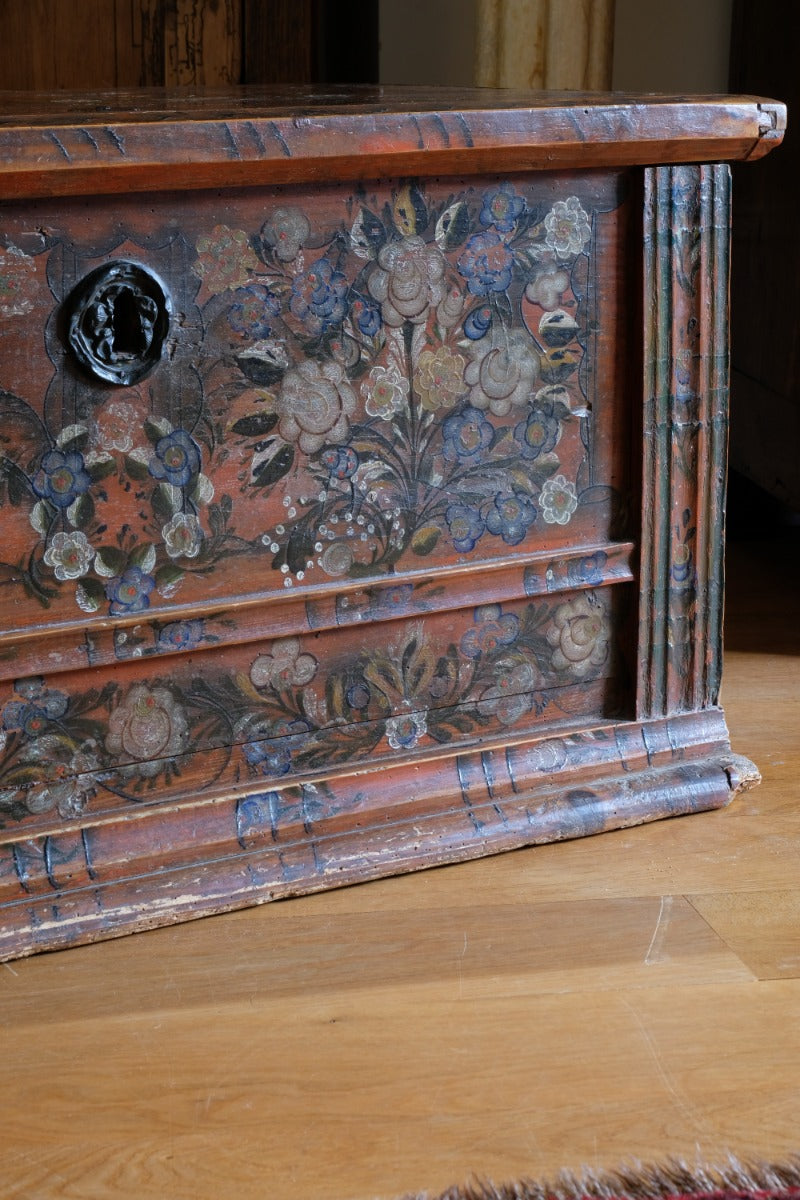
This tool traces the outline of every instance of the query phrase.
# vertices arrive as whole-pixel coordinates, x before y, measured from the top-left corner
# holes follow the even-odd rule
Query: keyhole
[[[122,288],[113,303],[112,327],[113,331],[113,354],[123,357],[136,357],[144,353],[147,348],[136,298],[133,292],[128,288]]]

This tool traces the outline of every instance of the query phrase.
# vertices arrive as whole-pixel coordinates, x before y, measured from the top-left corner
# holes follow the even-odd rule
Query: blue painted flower
[[[320,453],[320,460],[323,466],[328,470],[331,477],[342,480],[352,477],[359,465],[358,455],[349,445],[339,447],[328,447]]]
[[[377,593],[375,599],[375,606],[377,610],[392,611],[405,610],[414,593],[414,584],[398,584],[380,589]]]
[[[597,585],[603,583],[605,567],[608,561],[608,555],[601,550],[569,563],[567,575],[569,582],[574,586],[582,584]]]
[[[297,276],[293,281],[290,305],[292,313],[303,321],[312,333],[318,335],[341,323],[346,314],[348,285],[346,277],[335,269],[327,258],[321,258],[307,271]]]
[[[16,700],[10,701],[4,706],[2,714],[2,727],[6,730],[20,730],[32,738],[41,733],[48,723],[59,719],[66,713],[68,706],[68,696],[60,691],[47,689],[41,676],[15,682],[15,691],[26,698],[22,701]]]
[[[33,481],[33,489],[40,498],[48,500],[59,509],[66,509],[80,496],[86,493],[91,485],[91,479],[85,468],[83,456],[77,452],[65,453],[59,450],[50,450],[43,455],[38,472]]]
[[[266,776],[281,776],[287,774],[291,769],[291,755],[290,748],[279,741],[270,739],[244,744],[243,751],[245,758],[249,764],[257,768]]]
[[[288,774],[292,767],[292,752],[301,745],[310,728],[307,722],[298,719],[279,721],[272,731],[271,737],[247,743],[243,747],[243,752],[248,763],[258,768],[264,775],[271,776]]]
[[[464,331],[467,337],[473,340],[478,340],[485,336],[492,324],[492,312],[489,305],[485,304],[469,312],[464,321]]]
[[[531,461],[554,448],[560,437],[561,427],[559,420],[553,413],[551,404],[548,408],[535,408],[529,412],[526,420],[520,422],[514,429],[514,437],[520,448],[520,452],[523,458]]]
[[[493,427],[480,410],[468,405],[464,409],[447,418],[442,424],[443,446],[445,457],[452,459],[458,459],[463,462],[480,461],[483,451],[491,445],[494,435]]]
[[[487,295],[493,292],[505,292],[511,283],[514,257],[504,241],[497,232],[490,230],[485,232],[474,234],[467,242],[457,264],[459,272],[468,282],[468,288],[471,293],[477,295]]]
[[[115,615],[139,612],[148,609],[150,604],[149,596],[155,585],[154,577],[144,572],[137,566],[130,566],[121,575],[110,580],[106,585],[106,595],[110,603],[110,613]]]
[[[369,686],[362,678],[360,678],[348,688],[345,694],[348,705],[355,711],[360,711],[366,709],[371,699],[371,694]]]
[[[184,487],[200,470],[201,460],[200,449],[189,433],[182,429],[178,429],[162,437],[156,444],[154,457],[150,461],[149,468],[151,475],[158,480],[163,480],[176,487]]]
[[[427,711],[421,711],[396,716],[388,719],[385,724],[386,735],[390,746],[394,749],[413,749],[421,738],[427,734]]]
[[[473,550],[477,542],[485,531],[485,524],[477,509],[467,505],[450,505],[446,512],[445,518],[455,549],[461,553],[466,553]]]
[[[165,625],[159,630],[158,639],[158,648],[163,651],[192,649],[199,645],[204,639],[204,621],[200,619],[187,620],[171,622]]]
[[[498,494],[486,517],[486,527],[493,534],[499,536],[509,545],[517,545],[523,540],[528,530],[537,517],[537,509],[527,496],[519,492],[508,495]]]
[[[353,301],[351,311],[360,332],[367,337],[375,337],[381,328],[381,317],[380,308],[370,300],[366,300],[358,295]]]
[[[483,204],[479,219],[481,224],[485,227],[493,226],[500,232],[510,232],[525,209],[525,202],[523,197],[515,193],[513,186],[509,182],[502,183],[498,190],[485,192],[483,198]]]
[[[228,322],[234,331],[256,339],[268,338],[272,331],[271,319],[279,314],[281,306],[280,299],[264,286],[255,284],[235,290],[233,301],[228,312]]]
[[[519,633],[519,619],[515,614],[509,613],[503,614],[500,604],[489,604],[477,607],[474,614],[474,625],[464,633],[460,644],[462,652],[469,658],[477,659],[483,654],[490,653],[499,646],[512,645]]]

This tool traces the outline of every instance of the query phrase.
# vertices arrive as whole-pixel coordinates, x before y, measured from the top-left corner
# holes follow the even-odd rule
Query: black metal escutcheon
[[[144,378],[160,360],[163,344],[169,328],[170,302],[164,287],[154,274],[140,265],[125,260],[115,260],[95,269],[78,283],[66,300],[69,345],[78,362],[96,378],[119,385],[132,385]]]

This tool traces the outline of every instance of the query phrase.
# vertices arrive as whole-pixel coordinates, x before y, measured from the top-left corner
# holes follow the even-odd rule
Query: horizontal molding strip
[[[222,605],[217,601],[152,610],[126,618],[101,617],[33,629],[17,629],[0,633],[0,681],[18,680],[32,674],[52,676],[68,671],[154,657],[165,658],[180,652],[180,623],[203,621],[204,635],[216,648],[343,627],[412,618],[478,605],[611,585],[634,580],[635,543],[613,542],[572,548],[559,548],[482,563],[442,568],[434,574],[418,571],[369,580],[335,582],[286,597],[285,593],[234,599]],[[198,653],[195,637],[193,652]]]
[[[267,795],[229,796],[191,810],[175,810],[41,837],[0,848],[0,959],[304,893],[543,842],[585,835],[669,816],[723,806],[755,779],[751,765],[731,754],[722,714],[718,709],[671,719],[610,725],[511,746],[470,751],[441,760],[439,772],[427,776],[424,796],[412,786],[416,767],[400,764],[380,774],[378,786],[367,795],[376,773],[360,772],[334,781],[342,807],[321,819],[303,812],[303,789],[295,786],[269,795],[284,798],[276,808]],[[202,818],[203,840],[195,835]]]

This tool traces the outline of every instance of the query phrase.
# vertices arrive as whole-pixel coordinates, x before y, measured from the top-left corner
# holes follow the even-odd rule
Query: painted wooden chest
[[[328,92],[57,96],[44,106],[7,94],[0,137],[0,956],[11,957],[341,884],[723,805],[756,772],[732,754],[718,699],[726,438],[729,159],[757,158],[782,139],[783,106],[738,98],[679,99],[332,90]]]

